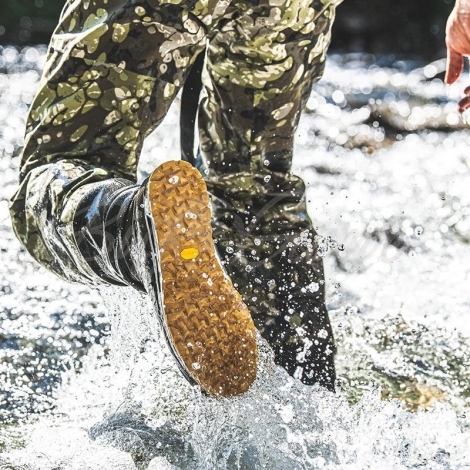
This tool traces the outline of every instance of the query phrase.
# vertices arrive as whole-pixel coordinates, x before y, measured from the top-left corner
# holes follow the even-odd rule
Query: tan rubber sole
[[[150,175],[148,190],[149,200],[158,241],[162,281],[165,323],[173,346],[191,376],[208,394],[216,396],[233,396],[246,392],[256,377],[257,365],[257,349],[255,327],[248,309],[224,272],[216,256],[212,236],[210,203],[205,183],[199,172],[186,162],[180,161],[165,162]]]

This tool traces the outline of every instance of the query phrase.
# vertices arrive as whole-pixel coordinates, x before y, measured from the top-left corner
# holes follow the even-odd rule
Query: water
[[[0,50],[3,67],[0,79],[1,186],[0,191],[0,381],[0,468],[10,469],[300,469],[352,469],[383,468],[470,469],[469,379],[470,375],[470,297],[468,287],[470,268],[470,132],[456,114],[456,102],[465,84],[447,89],[442,82],[443,61],[422,67],[413,62],[379,58],[379,66],[367,55],[332,56],[323,81],[313,91],[297,134],[296,167],[308,183],[309,209],[319,233],[328,282],[328,305],[339,350],[337,360],[339,380],[336,395],[304,386],[273,365],[269,348],[260,340],[261,365],[257,380],[247,395],[229,400],[207,399],[183,380],[165,346],[146,299],[128,289],[105,288],[99,292],[63,283],[42,269],[38,269],[12,235],[6,203],[15,188],[24,117],[38,81],[44,49],[30,48],[16,53],[10,48]],[[178,120],[176,106],[160,130],[149,138],[143,151],[142,174],[151,171],[155,162],[178,157],[177,136],[172,132]]]

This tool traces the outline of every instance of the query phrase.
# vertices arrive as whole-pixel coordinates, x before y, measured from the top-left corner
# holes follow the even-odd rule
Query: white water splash
[[[53,415],[23,429],[28,441],[25,449],[10,452],[2,458],[15,468],[51,469],[56,467],[70,469],[89,468],[112,469],[154,468],[156,464],[179,469],[261,469],[286,470],[306,468],[343,469],[384,468],[390,469],[423,468],[437,469],[462,468],[470,464],[470,433],[461,430],[454,410],[449,405],[441,404],[426,412],[410,413],[397,401],[383,402],[377,388],[369,387],[358,404],[351,408],[343,392],[332,393],[302,385],[273,364],[269,348],[261,341],[260,369],[256,382],[247,394],[233,399],[213,399],[202,396],[198,390],[189,386],[180,375],[164,344],[159,332],[152,324],[153,313],[144,299],[130,291],[123,298],[113,289],[105,295],[115,320],[112,339],[115,348],[114,364],[121,364],[122,368],[117,368],[90,354],[88,363],[80,374],[71,374],[57,397],[58,408]]]
[[[66,372],[61,388],[49,395],[25,380],[15,383],[13,406],[7,413],[21,417],[19,424],[0,427],[0,468],[24,470],[80,469],[161,469],[378,469],[470,469],[470,424],[469,413],[470,346],[468,280],[470,276],[469,132],[455,118],[456,88],[447,97],[444,85],[428,80],[429,71],[367,68],[359,56],[360,67],[344,65],[337,59],[329,64],[325,79],[317,88],[307,106],[317,114],[304,116],[299,129],[296,150],[298,167],[309,185],[309,211],[325,242],[330,312],[338,346],[337,367],[340,381],[336,395],[300,384],[273,364],[268,347],[261,341],[260,371],[253,387],[246,395],[225,401],[206,398],[184,381],[165,345],[147,300],[129,289],[102,290],[113,332],[104,344],[98,343],[87,352],[82,369]],[[2,331],[6,347],[51,337],[59,349],[83,340],[72,328],[74,318],[103,309],[99,295],[60,282],[31,263],[12,238],[5,202],[16,184],[17,160],[13,153],[21,143],[20,131],[29,97],[25,91],[37,83],[37,73],[13,71],[11,76],[1,76],[0,118],[3,132],[0,147],[3,153],[0,216],[2,235]],[[156,158],[168,153],[161,147],[175,133],[162,131],[164,140],[154,136],[148,140],[141,167],[153,169]],[[54,405],[53,411],[25,418],[30,401],[40,405],[32,408],[37,414]],[[28,358],[29,342],[16,363],[19,370]],[[56,332],[68,328],[71,341],[58,341]],[[432,129],[433,121],[454,128],[452,133]],[[87,318],[82,327],[88,332],[97,327]],[[388,125],[399,135],[389,137]],[[38,362],[44,372],[52,366]],[[408,92],[414,99],[399,98]],[[178,121],[174,113],[167,122]]]

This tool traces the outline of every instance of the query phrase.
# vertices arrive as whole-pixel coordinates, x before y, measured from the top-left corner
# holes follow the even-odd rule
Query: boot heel
[[[225,273],[216,255],[212,237],[210,202],[205,183],[199,172],[188,163],[181,161],[171,161],[163,164],[154,171],[148,181],[148,200],[156,234],[163,301],[163,314],[162,323],[171,348],[184,374],[190,376],[208,394],[216,396],[233,396],[246,392],[256,377],[257,363],[257,351],[255,327],[247,307]]]

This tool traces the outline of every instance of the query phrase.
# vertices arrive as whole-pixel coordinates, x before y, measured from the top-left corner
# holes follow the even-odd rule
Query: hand
[[[457,4],[448,19],[446,31],[446,43],[448,52],[447,69],[445,79],[446,84],[453,84],[461,75],[463,68],[463,56],[470,56],[470,1],[466,0],[457,0]],[[470,107],[470,87],[467,87],[465,91],[466,96],[459,104],[459,110],[461,113]]]

